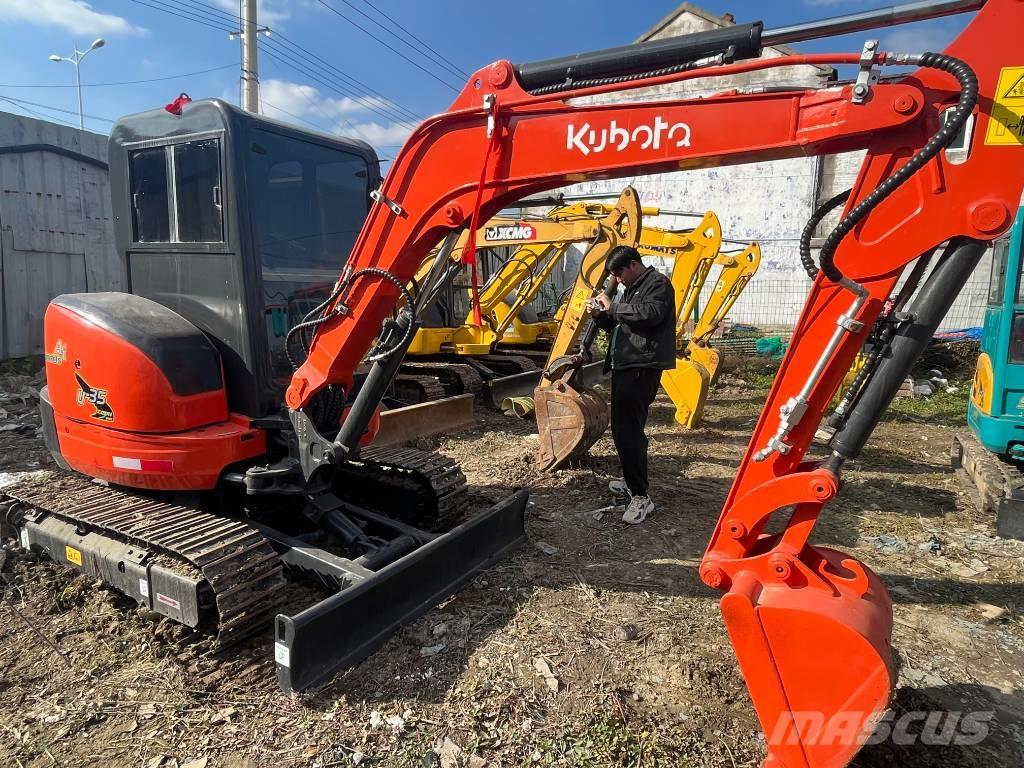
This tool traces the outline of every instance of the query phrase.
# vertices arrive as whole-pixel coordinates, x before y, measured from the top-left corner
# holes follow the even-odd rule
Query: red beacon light
[[[182,92],[178,97],[171,102],[165,105],[165,110],[174,115],[180,116],[184,105],[193,101],[187,93]]]

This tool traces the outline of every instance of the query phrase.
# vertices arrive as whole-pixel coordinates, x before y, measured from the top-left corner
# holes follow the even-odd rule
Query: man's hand
[[[588,300],[587,307],[591,315],[594,316],[604,311],[608,311],[612,305],[612,301],[605,293],[601,292],[594,297]]]

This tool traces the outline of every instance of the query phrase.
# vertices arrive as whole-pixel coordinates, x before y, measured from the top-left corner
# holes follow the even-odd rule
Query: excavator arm
[[[686,339],[686,321],[693,309],[710,269],[705,269],[703,260],[691,278],[677,268],[673,270],[673,283],[677,288],[677,294],[684,293],[683,310],[678,317],[676,340],[678,353],[675,368],[663,372],[661,382],[676,408],[675,416],[676,422],[687,428],[693,428],[700,422],[708,393],[717,376],[720,359],[719,351],[710,346],[710,339],[760,265],[760,245],[753,243],[739,253],[718,253],[712,261],[721,267],[718,278],[706,304],[696,321],[690,338]],[[694,284],[698,272],[704,272],[699,284]]]
[[[724,619],[764,731],[770,768],[846,765],[889,703],[895,677],[890,645],[891,602],[881,579],[852,557],[808,542],[824,505],[838,492],[843,461],[857,455],[903,377],[990,241],[1008,229],[1024,186],[1024,143],[1021,112],[1012,99],[1024,64],[1017,54],[1024,4],[1017,0],[942,2],[913,3],[913,15],[896,10],[762,34],[758,24],[518,67],[503,60],[475,72],[450,109],[417,127],[394,161],[316,332],[307,358],[294,375],[286,397],[308,472],[355,450],[407,342],[412,320],[389,327],[371,356],[376,360],[333,444],[311,433],[302,412],[329,384],[346,388],[400,293],[430,248],[468,223],[473,228],[515,200],[577,181],[862,150],[866,155],[840,222],[822,245],[820,270],[757,425],[700,567],[702,581],[721,592]],[[890,351],[834,436],[827,461],[803,461],[824,410],[906,267],[944,244],[949,243],[906,315],[882,320],[898,324]],[[943,54],[892,54],[867,44],[859,53],[800,55],[724,63],[725,58],[757,56],[762,46],[858,30],[921,14],[931,6],[935,15],[978,9],[977,15]],[[734,90],[705,98],[581,105],[581,97],[801,65],[854,65],[862,72],[855,83],[824,88],[747,93]],[[877,68],[891,64],[919,67],[901,80],[877,81]],[[769,520],[785,513],[778,533],[765,532]],[[805,713],[819,715],[814,728],[805,727]]]
[[[587,318],[586,301],[603,290],[612,296],[615,286],[606,269],[607,256],[616,247],[622,245],[634,247],[639,243],[642,229],[642,212],[636,192],[632,187],[625,187],[616,204],[600,219],[602,236],[585,253],[567,300],[564,312],[533,398],[539,438],[538,465],[541,470],[553,470],[583,455],[608,427],[608,406],[600,394],[575,379],[583,365],[592,361],[591,348],[598,329],[589,321],[578,351],[574,351]]]
[[[693,362],[700,365],[708,372],[711,384],[716,381],[720,355],[710,345],[711,338],[722,323],[760,266],[761,256],[760,244],[754,242],[740,252],[720,254],[731,262],[723,266],[706,304],[695,325],[687,345],[687,357]]]

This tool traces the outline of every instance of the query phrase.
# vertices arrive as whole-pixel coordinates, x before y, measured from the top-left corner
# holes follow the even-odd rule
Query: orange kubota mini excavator
[[[158,303],[123,294],[56,298],[46,316],[48,391],[42,411],[48,445],[60,461],[82,474],[137,489],[221,491],[205,514],[133,492],[70,483],[70,489],[9,490],[9,517],[31,540],[51,518],[92,521],[50,529],[63,561],[83,562],[107,530],[222,542],[212,562],[194,553],[214,582],[249,567],[255,579],[299,552],[301,563],[332,556],[295,537],[269,553],[251,522],[277,533],[298,515],[285,501],[305,499],[309,519],[332,526],[337,540],[363,541],[371,524],[394,532],[395,518],[354,509],[345,497],[380,402],[413,334],[421,302],[405,288],[431,247],[485,221],[516,200],[581,180],[861,150],[867,151],[840,221],[823,242],[815,281],[699,569],[703,582],[721,592],[725,623],[767,739],[766,767],[841,766],[849,762],[888,705],[894,686],[891,600],[880,578],[849,555],[809,543],[816,519],[840,488],[842,466],[857,454],[989,242],[1009,229],[1024,187],[1024,110],[1020,96],[1024,3],[1019,0],[924,0],[766,32],[759,22],[529,64],[498,61],[475,72],[448,111],[421,123],[398,153],[328,299],[291,332],[310,339],[284,397],[284,418],[255,419],[230,411],[219,351],[195,325]],[[350,578],[361,582],[339,593],[313,615],[277,618],[277,670],[305,666],[309,682],[336,669],[337,645],[382,609],[424,594],[416,581],[388,585],[394,568],[425,578],[456,566],[410,532],[380,541]],[[871,40],[855,53],[757,58],[764,47],[970,10],[978,13],[944,52],[886,52]],[[823,88],[734,89],[699,98],[581,104],[582,97],[805,64],[858,67],[857,81]],[[824,460],[804,460],[825,409],[875,323],[891,324],[889,349],[837,427]],[[901,312],[884,311],[904,270],[922,259],[935,264]],[[108,579],[143,580],[134,547]],[[353,614],[334,611],[348,593],[372,597]],[[230,593],[211,588],[218,603],[246,593],[253,583],[234,579]],[[486,532],[457,542],[469,549],[489,546]],[[878,70],[893,65],[916,69],[883,81]],[[354,393],[356,368],[365,357],[373,366]],[[413,552],[374,573],[385,553]],[[403,294],[406,308],[393,320],[391,312]],[[186,576],[166,567],[165,581]]]

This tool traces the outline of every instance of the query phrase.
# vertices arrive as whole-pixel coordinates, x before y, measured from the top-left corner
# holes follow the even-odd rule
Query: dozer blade
[[[495,378],[488,382],[484,391],[484,403],[495,410],[501,410],[504,400],[511,398],[530,396],[540,381],[543,372],[536,370]]]
[[[702,419],[704,406],[710,385],[710,376],[706,369],[697,362],[677,357],[675,368],[662,372],[661,385],[675,405],[675,421],[688,429],[696,426]]]
[[[420,616],[457,591],[481,571],[491,566],[525,543],[525,515],[528,491],[520,490],[459,526],[411,552],[352,586],[293,616],[278,615],[275,622],[275,659],[279,684],[285,692],[304,690],[324,685],[338,672],[363,660],[379,647],[402,625]]]
[[[763,584],[748,572],[741,573],[721,601],[723,617],[769,746],[763,768],[839,768],[846,765],[871,735],[890,702],[896,679],[890,645],[892,622],[891,600],[879,577],[857,561],[835,550],[806,547],[800,559],[811,564],[807,572],[783,564],[779,582]]]
[[[538,387],[534,394],[534,404],[540,442],[538,458],[539,468],[543,471],[551,471],[582,457],[601,436],[609,425],[609,411],[607,403],[595,390],[587,388],[576,389],[563,380],[558,380],[548,387]]]
[[[464,394],[418,404],[382,411],[380,417],[380,427],[372,442],[376,446],[390,446],[408,443],[419,437],[431,436],[440,433],[447,433],[460,427],[473,423],[475,418],[474,409],[474,395]]]

